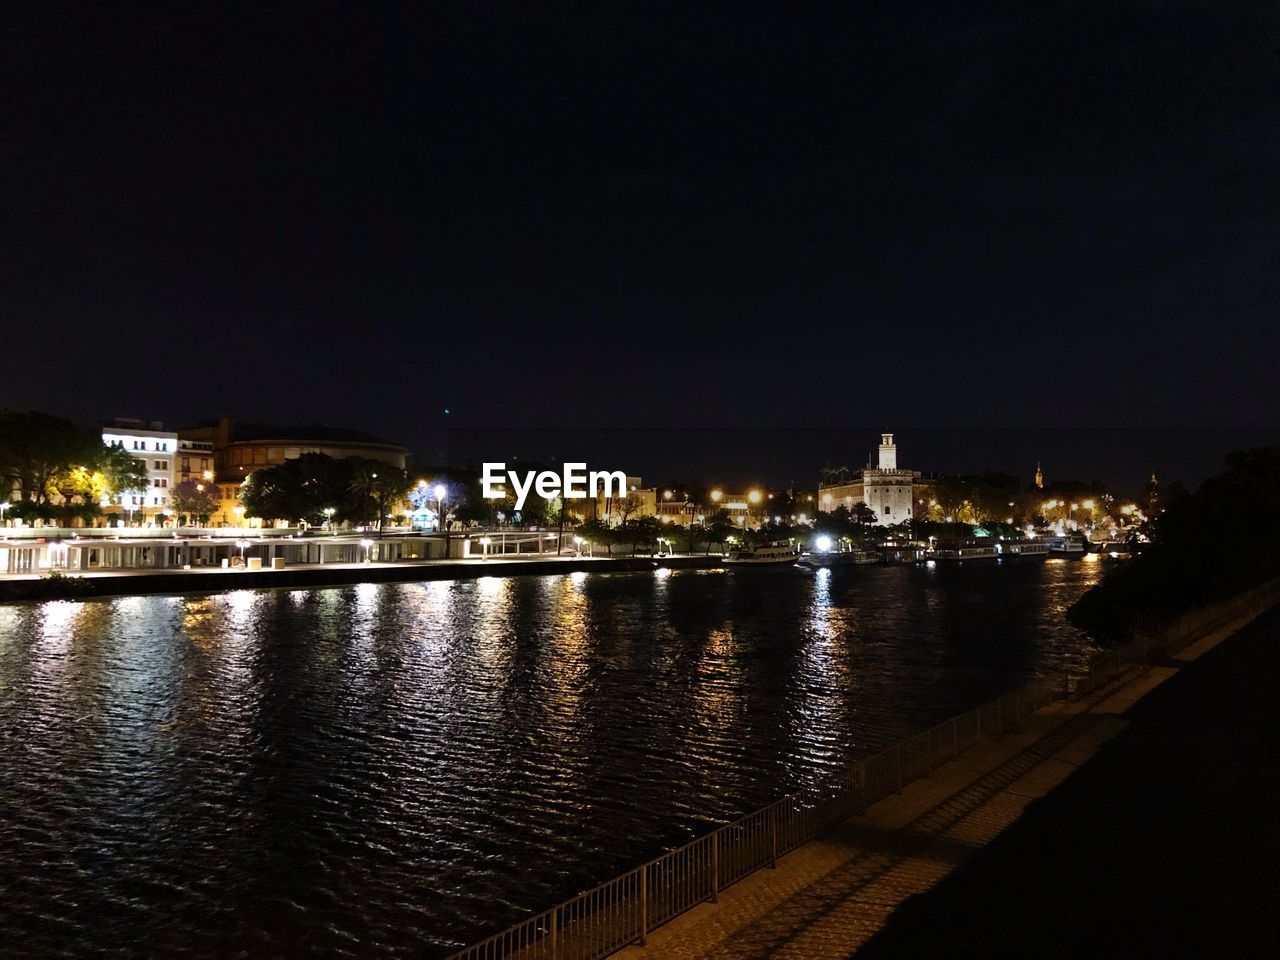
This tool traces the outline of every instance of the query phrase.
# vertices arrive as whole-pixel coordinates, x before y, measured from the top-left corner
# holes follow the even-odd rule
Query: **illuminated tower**
[[[893,433],[882,433],[881,441],[878,452],[878,470],[896,470],[896,446],[893,441]]]
[[[1038,460],[1035,475],[1035,485],[1037,489],[1043,490],[1044,486],[1044,477],[1042,471],[1040,462]]]

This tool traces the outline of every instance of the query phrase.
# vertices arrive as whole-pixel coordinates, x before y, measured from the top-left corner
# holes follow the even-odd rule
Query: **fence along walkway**
[[[1272,581],[1212,609],[1195,611],[1180,618],[1143,622],[1133,643],[1094,655],[1082,677],[1039,678],[1002,696],[941,723],[854,765],[822,789],[789,795],[450,956],[447,960],[598,960],[631,944],[645,944],[647,933],[700,903],[717,900],[719,892],[791,851],[941,765],[984,736],[1003,733],[1060,696],[1088,694],[1130,668],[1177,652],[1196,638],[1239,617],[1258,604],[1280,599],[1280,581]]]

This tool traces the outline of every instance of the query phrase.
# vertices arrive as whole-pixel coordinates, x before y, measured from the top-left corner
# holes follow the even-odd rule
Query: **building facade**
[[[841,507],[852,511],[857,503],[863,503],[875,514],[875,524],[888,526],[910,520],[917,515],[917,504],[922,498],[923,477],[919,471],[898,468],[897,451],[893,433],[882,433],[875,466],[869,465],[848,481],[820,484],[817,498],[822,512],[831,512]]]
[[[187,456],[180,461],[191,479],[197,479],[196,464],[200,466],[198,476],[202,483],[210,471],[219,491],[219,510],[212,522],[225,525],[239,525],[247,521],[238,500],[241,486],[255,469],[279,465],[308,453],[323,454],[335,459],[358,458],[379,461],[400,469],[405,469],[408,452],[406,448],[365,432],[319,425],[283,426],[237,422],[234,418],[224,416],[179,430],[177,435]]]
[[[177,433],[163,430],[163,422],[128,418],[118,418],[102,428],[103,443],[121,447],[145,465],[147,470],[147,487],[122,493],[117,504],[112,504],[109,508],[131,521],[162,522],[168,506],[171,490],[175,483],[175,464],[179,446]]]

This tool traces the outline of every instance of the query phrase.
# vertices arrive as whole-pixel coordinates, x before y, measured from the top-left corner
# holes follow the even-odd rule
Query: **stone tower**
[[[1044,478],[1040,463],[1038,460],[1035,475],[1035,485],[1037,489],[1043,490],[1044,486]]]
[[[896,453],[896,446],[893,442],[893,433],[882,433],[880,445],[878,451],[878,469],[883,470],[897,470]]]

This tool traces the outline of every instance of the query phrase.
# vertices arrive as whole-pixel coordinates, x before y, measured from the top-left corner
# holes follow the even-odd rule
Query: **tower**
[[[1042,471],[1040,462],[1038,460],[1035,475],[1035,485],[1037,489],[1043,490],[1044,486],[1044,477]]]
[[[893,441],[893,433],[882,433],[878,454],[878,469],[883,470],[896,470],[896,446]]]

